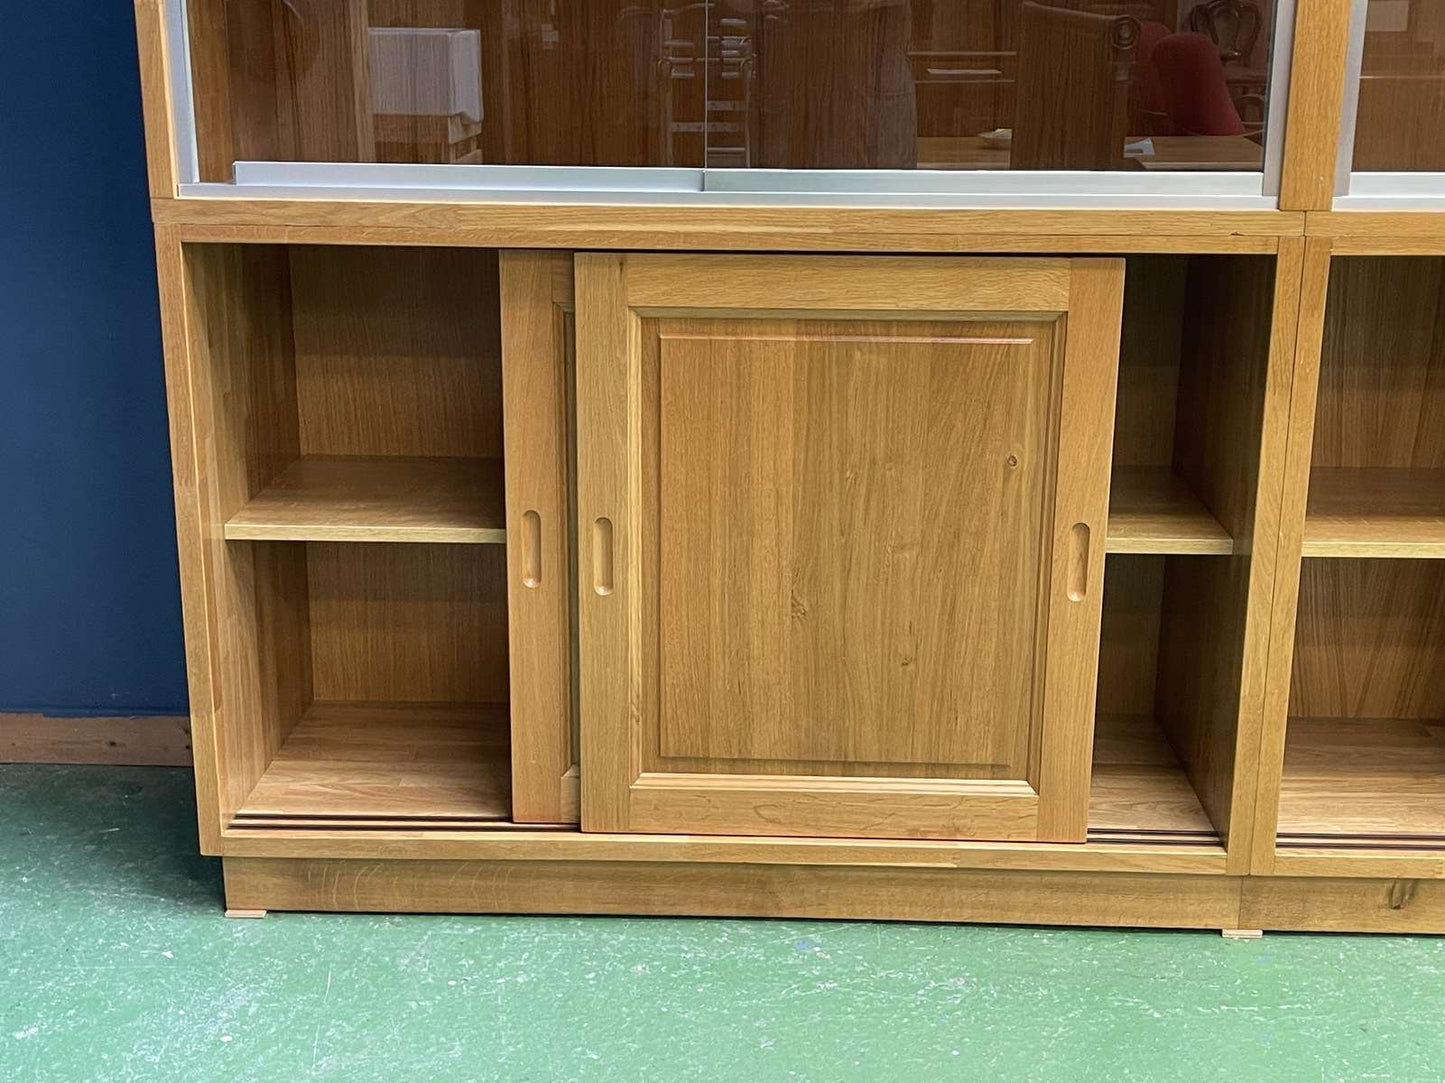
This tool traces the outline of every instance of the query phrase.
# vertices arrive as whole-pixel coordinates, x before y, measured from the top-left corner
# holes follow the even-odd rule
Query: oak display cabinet
[[[547,56],[547,35],[497,38],[494,13],[472,4],[225,5],[137,0],[164,334],[201,845],[223,859],[230,911],[339,910],[792,916],[1211,928],[1445,932],[1445,578],[1444,228],[1427,210],[1332,210],[1347,83],[1348,17],[1314,4],[1227,61],[1236,97],[1275,93],[1240,180],[1181,169],[1162,187],[1110,152],[1107,190],[1031,168],[975,197],[934,177],[946,117],[980,162],[998,155],[972,128],[1003,115],[1048,122],[1018,66],[1055,38],[931,21],[936,5],[889,0],[877,31],[898,46],[989,31],[1005,44],[989,90],[933,72],[925,49],[878,75],[892,94],[863,145],[906,162],[867,161],[845,179],[813,168],[845,146],[816,124],[830,85],[783,79],[778,57],[835,51],[841,22],[741,32],[719,59],[708,13],[646,4],[606,32],[675,49],[691,34],[717,95],[673,88],[662,105],[711,110],[691,129],[643,90],[648,110],[561,114],[538,104],[582,40],[581,6],[548,23],[568,48]],[[1125,32],[1145,14],[1185,32],[1175,5],[1027,4],[1027,22],[1086,33],[1108,70],[1078,69],[1123,108],[1142,60]],[[585,143],[612,123],[639,169],[687,162],[707,175],[696,192],[631,186]],[[471,183],[489,163],[562,185],[498,191]],[[803,145],[812,155],[760,180],[758,167]],[[1282,98],[1281,60],[1310,94]],[[473,49],[500,65],[464,79]],[[1073,92],[1054,86],[1045,103],[1062,116]]]

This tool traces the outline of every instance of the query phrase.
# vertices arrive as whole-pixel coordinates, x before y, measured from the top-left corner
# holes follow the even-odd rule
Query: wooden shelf
[[[505,515],[501,461],[490,459],[341,456],[304,456],[293,463],[225,524],[224,536],[231,540],[505,543]]]
[[[1112,474],[1106,544],[1106,553],[1137,554],[1227,555],[1234,551],[1233,539],[1182,479],[1168,467],[1131,467],[1117,467]]]
[[[1315,468],[1311,474],[1302,554],[1309,557],[1445,558],[1445,471],[1422,469],[1363,469]]]
[[[234,828],[319,826],[370,827],[444,822],[485,826],[485,822],[511,819],[509,717],[506,705],[315,703],[309,709],[280,748],[230,825]]]
[[[1445,723],[1390,719],[1291,718],[1289,724],[1280,799],[1278,832],[1280,847],[1314,847],[1343,844],[1445,849]]]
[[[1195,845],[1219,845],[1217,833],[1159,725],[1148,716],[1100,715],[1096,721],[1088,832],[1089,842],[1170,842]]]

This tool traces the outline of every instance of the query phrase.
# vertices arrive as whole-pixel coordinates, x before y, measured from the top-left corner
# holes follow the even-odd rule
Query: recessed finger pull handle
[[[542,563],[541,522],[539,513],[534,510],[528,510],[523,514],[521,523],[522,567],[522,581],[524,586],[535,589],[541,585],[542,577]]]
[[[1067,571],[1067,596],[1072,601],[1079,602],[1087,597],[1089,586],[1089,564],[1091,533],[1089,526],[1085,523],[1074,523],[1070,531],[1069,549]]]
[[[610,595],[614,588],[614,550],[613,525],[610,519],[602,517],[595,520],[592,529],[592,553],[593,589],[600,596]]]

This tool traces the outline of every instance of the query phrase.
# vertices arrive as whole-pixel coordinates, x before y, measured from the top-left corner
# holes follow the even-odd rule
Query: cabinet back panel
[[[317,701],[382,701],[468,703],[505,702],[508,697],[507,621],[505,552],[500,546],[318,543],[307,545],[313,694]]]
[[[1305,559],[1302,564],[1289,714],[1299,717],[1445,719],[1445,562],[1430,560],[1361,559]]]
[[[1113,458],[1114,466],[1168,466],[1172,464],[1176,410],[1180,370],[1180,346],[1189,258],[1177,256],[1140,256],[1127,259]]]
[[[1332,260],[1320,373],[1312,465],[1316,467],[1388,467],[1445,468],[1445,297],[1445,258],[1349,257]]]
[[[1098,714],[1153,715],[1166,558],[1162,556],[1112,555],[1106,558],[1097,705]]]
[[[302,454],[501,457],[502,439],[499,303],[496,256],[491,250],[432,248],[302,247],[290,249],[300,447]]]

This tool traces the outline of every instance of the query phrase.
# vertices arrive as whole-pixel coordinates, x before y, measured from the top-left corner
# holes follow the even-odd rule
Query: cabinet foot
[[[246,909],[226,908],[224,916],[229,919],[264,919],[267,915],[268,911],[264,909]]]
[[[1222,937],[1228,939],[1258,939],[1262,938],[1264,934],[1263,930],[1255,929],[1222,929],[1221,932]]]

